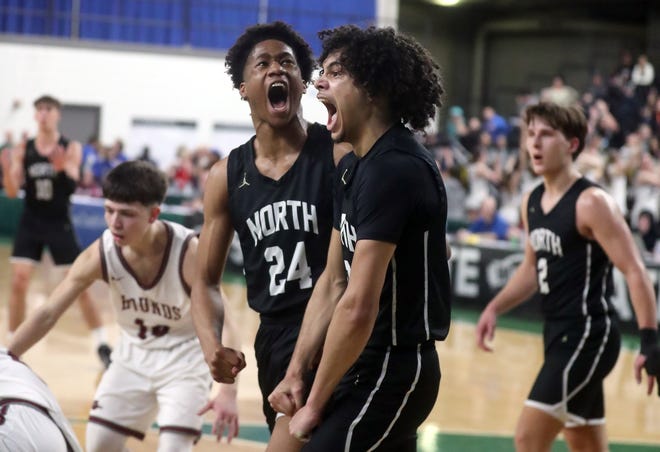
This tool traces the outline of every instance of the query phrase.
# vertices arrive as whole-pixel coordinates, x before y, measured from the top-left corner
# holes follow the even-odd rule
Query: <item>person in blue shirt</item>
[[[492,196],[486,196],[482,202],[479,215],[476,219],[469,224],[466,232],[479,235],[483,238],[495,240],[508,240],[511,227],[507,221],[499,214],[497,206],[497,200]],[[459,237],[465,233],[465,232],[459,233]]]

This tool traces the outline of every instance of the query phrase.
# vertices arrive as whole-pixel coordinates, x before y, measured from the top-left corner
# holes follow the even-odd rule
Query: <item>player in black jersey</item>
[[[314,63],[309,45],[289,26],[280,22],[249,27],[238,39],[226,55],[226,65],[234,86],[249,105],[256,135],[243,145],[233,150],[227,158],[215,164],[210,173],[204,194],[204,224],[200,235],[199,274],[192,293],[195,324],[209,365],[214,368],[214,353],[220,341],[224,313],[218,285],[234,230],[238,233],[243,254],[249,306],[260,314],[261,320],[255,343],[259,383],[263,398],[263,408],[272,436],[269,448],[273,450],[294,450],[300,444],[288,434],[288,418],[278,416],[265,399],[283,377],[293,350],[307,302],[325,264],[332,221],[332,183],[337,161],[347,152],[346,147],[335,147],[327,130],[319,124],[307,124],[300,116],[301,98],[310,79]]]
[[[493,340],[497,316],[539,293],[544,321],[544,362],[523,409],[516,429],[515,444],[518,451],[547,451],[561,430],[571,450],[607,450],[602,381],[615,365],[620,347],[620,337],[610,297],[612,292],[611,267],[616,266],[625,276],[641,335],[642,349],[635,362],[635,378],[641,383],[643,366],[648,374],[648,393],[652,391],[655,376],[659,375],[659,364],[655,297],[652,285],[629,229],[611,196],[602,189],[581,176],[571,164],[583,148],[587,130],[586,118],[579,109],[543,103],[526,108],[526,146],[533,169],[544,181],[523,199],[522,212],[527,234],[523,261],[509,281],[484,310],[477,326],[477,343],[483,350],[492,351],[486,341]]]
[[[61,136],[58,127],[60,116],[60,102],[51,96],[44,95],[34,101],[35,116],[38,126],[37,136],[21,144],[10,152],[3,153],[3,171],[6,175],[3,182],[6,195],[11,198],[16,197],[20,188],[24,187],[25,194],[24,207],[15,239],[11,258],[12,276],[9,303],[9,337],[24,320],[26,307],[25,301],[28,287],[35,264],[41,260],[44,247],[48,247],[55,264],[59,266],[71,265],[81,251],[70,217],[70,196],[75,190],[80,176],[81,144]],[[84,319],[94,334],[100,358],[106,368],[110,362],[110,349],[106,342],[106,336],[101,319],[88,293],[84,292],[79,299]]]
[[[447,199],[443,181],[432,155],[418,143],[410,129],[422,130],[433,117],[443,94],[438,68],[427,51],[413,39],[390,28],[382,29],[345,26],[319,33],[323,44],[321,75],[315,84],[329,115],[327,127],[335,141],[347,141],[355,151],[340,162],[335,183],[334,227],[324,276],[346,289],[336,304],[313,294],[306,312],[301,333],[286,377],[269,399],[278,410],[295,414],[290,423],[291,434],[308,442],[303,450],[317,451],[416,450],[416,432],[435,404],[440,382],[440,369],[434,342],[446,338],[450,321],[450,288],[446,242]],[[302,398],[303,372],[323,348],[321,358],[307,402]]]

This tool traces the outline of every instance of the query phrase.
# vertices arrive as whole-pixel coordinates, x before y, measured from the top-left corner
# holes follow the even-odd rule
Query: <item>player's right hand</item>
[[[302,378],[287,375],[276,387],[268,397],[268,400],[271,406],[275,411],[291,417],[303,406],[304,400],[305,385]]]
[[[213,378],[216,382],[231,384],[235,382],[235,378],[242,369],[246,366],[245,357],[242,352],[226,347],[220,345],[216,349],[213,357],[209,365],[210,370]]]
[[[476,332],[477,346],[485,351],[492,352],[493,348],[485,341],[491,342],[493,341],[496,327],[496,317],[495,311],[487,306],[482,313],[476,327]]]

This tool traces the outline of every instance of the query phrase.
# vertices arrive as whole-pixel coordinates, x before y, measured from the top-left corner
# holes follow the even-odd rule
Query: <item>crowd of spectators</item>
[[[522,195],[540,181],[529,170],[526,153],[521,146],[522,122],[521,117],[526,106],[540,101],[579,106],[588,118],[589,130],[584,151],[577,158],[576,167],[586,177],[600,184],[612,194],[637,237],[646,258],[660,258],[660,246],[656,246],[660,212],[660,81],[656,79],[653,66],[645,54],[639,54],[635,62],[630,52],[623,52],[621,60],[609,75],[594,71],[586,89],[581,92],[570,86],[560,74],[554,76],[548,86],[536,92],[521,92],[515,99],[517,114],[510,118],[504,118],[491,106],[484,106],[479,115],[467,116],[461,106],[451,106],[448,110],[446,126],[440,134],[426,137],[426,145],[435,155],[447,184],[449,196],[449,228],[461,240],[476,241],[494,239],[516,242],[522,238],[519,207]]]
[[[638,243],[648,258],[660,258],[660,245],[656,247],[660,213],[660,78],[656,79],[653,65],[643,53],[635,61],[631,52],[623,51],[619,64],[609,74],[591,73],[590,84],[581,92],[570,86],[560,74],[555,75],[546,87],[537,92],[525,91],[515,96],[516,115],[506,118],[489,105],[483,107],[479,115],[467,116],[462,106],[451,106],[447,111],[445,124],[437,135],[427,135],[424,139],[437,160],[447,186],[449,229],[458,239],[471,241],[496,240],[516,243],[523,238],[519,211],[522,195],[540,181],[529,170],[526,153],[521,146],[521,117],[526,106],[540,101],[579,106],[588,118],[589,130],[585,148],[576,160],[577,169],[588,178],[600,184],[612,194],[636,235]],[[181,145],[177,150],[174,163],[164,170],[169,178],[168,200],[173,203],[188,205],[200,210],[204,183],[210,167],[221,158],[219,152],[203,146],[191,149]],[[97,137],[91,137],[83,147],[82,177],[77,193],[101,197],[101,183],[108,171],[126,159],[123,142],[118,139],[110,145],[102,144]],[[152,158],[150,148],[144,147],[136,158],[160,165]],[[15,145],[14,136],[8,131],[0,145],[0,150]]]

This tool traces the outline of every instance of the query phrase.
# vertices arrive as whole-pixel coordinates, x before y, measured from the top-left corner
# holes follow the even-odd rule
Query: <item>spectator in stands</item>
[[[467,130],[465,130],[463,134],[459,133],[458,136],[459,143],[464,147],[467,152],[473,156],[476,156],[479,146],[480,137],[481,129],[481,120],[477,117],[474,116],[469,118]]]
[[[598,99],[590,106],[587,112],[588,120],[588,129],[591,134],[597,133],[604,138],[603,147],[609,147],[611,138],[619,133],[620,128],[617,120],[612,114],[606,101],[601,99]]]
[[[585,177],[593,182],[603,185],[604,181],[606,166],[607,162],[602,147],[603,140],[601,136],[595,133],[588,136],[585,145],[584,149],[575,160],[575,167]]]
[[[627,49],[623,49],[620,54],[620,58],[619,63],[611,76],[619,78],[624,85],[629,84],[631,80],[631,76],[634,64],[633,59],[632,53]]]
[[[649,92],[655,80],[654,66],[648,61],[646,54],[641,54],[638,59],[632,70],[631,76],[631,80],[634,87],[634,95],[641,106],[646,103]]]
[[[604,79],[599,70],[594,70],[591,76],[591,81],[589,86],[585,92],[590,93],[594,101],[600,99],[604,99],[607,95],[607,87]]]
[[[482,111],[482,117],[483,121],[482,125],[482,129],[490,134],[492,141],[495,142],[498,135],[507,135],[510,130],[510,126],[504,117],[498,114],[492,106],[485,106]]]
[[[467,173],[469,192],[466,201],[467,221],[472,221],[477,217],[483,201],[488,195],[497,193],[497,186],[501,183],[502,175],[500,169],[491,167],[488,160],[488,149],[481,149],[477,153],[474,161],[467,166]],[[489,135],[485,131],[484,135]]]
[[[617,78],[610,79],[607,102],[610,110],[619,125],[619,130],[610,139],[609,145],[613,147],[619,147],[623,145],[628,135],[636,130],[641,120],[640,108],[641,106],[636,100],[632,86],[623,83],[621,79]]]
[[[642,210],[639,214],[637,220],[637,226],[634,231],[633,236],[634,239],[643,256],[648,259],[652,257],[654,252],[656,243],[658,239],[658,226],[654,219],[654,215],[648,210]]]
[[[100,146],[97,158],[93,164],[91,170],[97,185],[102,186],[104,180],[107,173],[112,169],[127,159],[123,152],[123,143],[118,139],[112,146]]]
[[[541,91],[540,100],[546,102],[551,102],[561,106],[572,106],[579,100],[579,93],[572,87],[565,84],[565,80],[563,76],[557,73],[552,79],[552,84]]]
[[[97,135],[91,135],[88,139],[82,149],[82,171],[91,171],[92,166],[98,158],[98,152],[101,146],[100,142]]]
[[[158,167],[158,165],[157,161],[152,158],[151,155],[151,151],[149,146],[145,145],[142,149],[141,153],[140,154],[137,158],[137,160],[144,161],[149,163],[156,167]]]
[[[461,168],[457,163],[455,157],[455,152],[450,142],[441,140],[433,149],[433,153],[441,173],[447,193],[452,193],[447,198],[447,206],[448,232],[453,232],[457,229],[458,225],[464,225],[466,216],[465,202],[467,194],[464,186],[460,179]]]
[[[190,151],[184,146],[180,146],[177,150],[175,163],[168,169],[168,174],[170,185],[169,192],[181,196],[191,195],[194,191],[195,182],[194,181],[194,167]]]
[[[634,176],[633,185],[631,188],[634,194],[634,202],[631,214],[632,226],[637,227],[636,223],[640,213],[644,210],[650,211],[654,218],[658,218],[659,212],[658,208],[660,201],[660,168],[657,163],[647,152],[638,151],[640,163]],[[637,134],[631,134],[631,139],[638,140]]]
[[[478,217],[468,225],[467,229],[459,230],[457,237],[460,241],[468,238],[470,234],[477,234],[481,239],[490,240],[508,240],[510,225],[502,216],[498,211],[497,201],[494,197],[489,195],[483,199]]]
[[[464,136],[468,133],[468,129],[463,109],[459,106],[453,106],[449,108],[449,117],[446,125],[445,132],[447,136],[450,140],[457,140],[460,136]]]
[[[538,103],[539,99],[538,95],[534,93],[531,89],[527,88],[523,88],[516,94],[515,99],[516,110],[517,118],[521,118],[527,106],[532,105]]]

